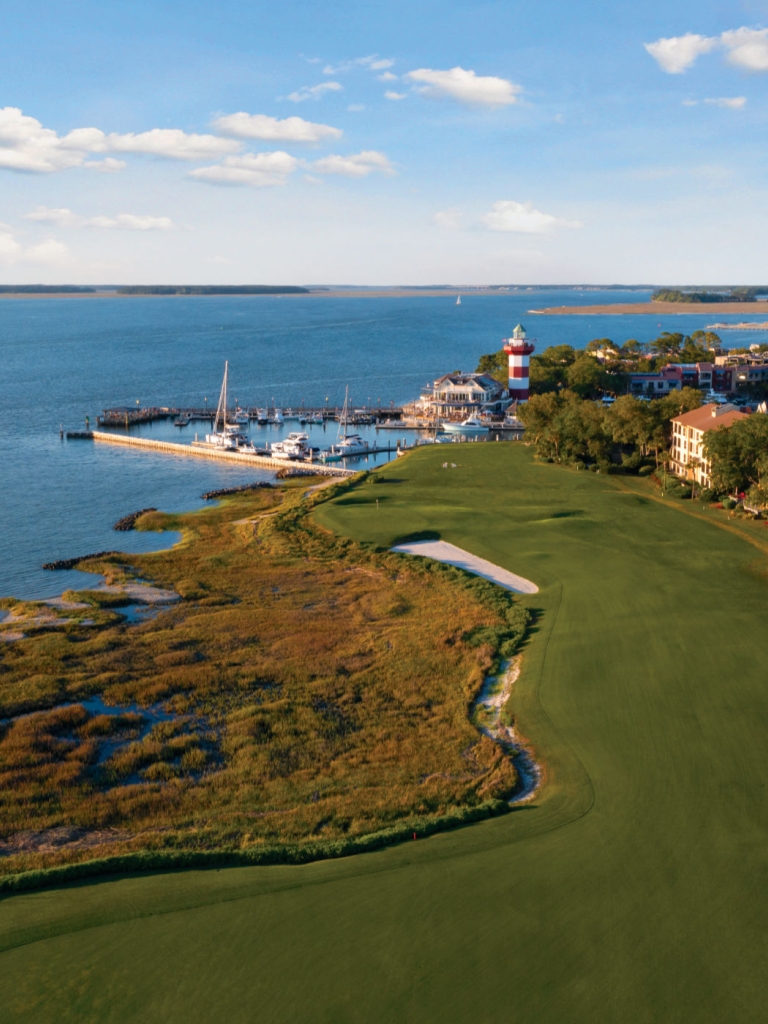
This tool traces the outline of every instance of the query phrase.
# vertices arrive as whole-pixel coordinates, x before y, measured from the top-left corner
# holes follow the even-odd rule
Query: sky
[[[43,0],[32,9],[6,4],[0,36],[0,282],[407,285],[540,283],[765,284],[768,207],[768,1],[648,0],[642,5],[611,0],[467,2],[422,0],[250,3],[163,0],[101,3]]]

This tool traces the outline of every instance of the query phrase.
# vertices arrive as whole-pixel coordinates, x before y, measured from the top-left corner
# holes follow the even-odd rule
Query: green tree
[[[604,367],[593,358],[586,354],[577,359],[567,368],[566,377],[568,388],[581,397],[595,399],[607,391],[612,391],[616,386],[616,380]]]
[[[711,464],[711,477],[714,489],[735,492],[754,488],[759,492],[764,488],[768,458],[768,416],[758,413],[735,422],[729,427],[720,426],[706,432],[703,444],[704,451]]]
[[[508,381],[508,356],[503,348],[497,352],[483,355],[479,359],[476,372],[488,374],[498,381],[506,385]]]

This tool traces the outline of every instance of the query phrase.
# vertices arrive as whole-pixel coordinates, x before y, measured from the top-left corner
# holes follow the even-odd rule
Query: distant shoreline
[[[715,320],[722,314],[735,313],[742,314],[749,313],[765,316],[768,312],[768,301],[762,300],[753,302],[691,303],[658,302],[628,303],[588,306],[573,306],[551,307],[530,311],[543,315],[635,315],[639,314],[652,315],[703,315]]]
[[[457,295],[464,297],[522,295],[528,293],[475,288],[469,290],[437,288],[433,289],[385,288],[314,289],[301,293],[256,294],[238,293],[227,295],[203,295],[175,294],[167,295],[145,294],[120,294],[116,289],[77,293],[65,292],[46,292],[42,293],[20,292],[15,293],[5,292],[0,293],[0,299],[88,299],[113,298],[129,300],[139,298],[155,299],[160,298],[245,298],[253,299],[272,298],[289,299],[300,298],[374,298],[383,297],[398,298],[413,297],[441,297],[454,302]]]

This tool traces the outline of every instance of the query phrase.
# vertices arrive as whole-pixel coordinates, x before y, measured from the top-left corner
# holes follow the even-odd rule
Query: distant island
[[[0,285],[0,294],[74,294],[95,293],[97,288],[90,286],[46,285]]]
[[[654,292],[651,298],[652,302],[686,303],[691,304],[705,303],[746,302],[756,302],[758,294],[768,294],[768,287],[736,287],[727,289],[709,290],[659,289]]]
[[[309,294],[309,288],[297,286],[279,286],[253,285],[251,286],[130,286],[120,287],[116,290],[118,295],[265,295],[300,294]]]

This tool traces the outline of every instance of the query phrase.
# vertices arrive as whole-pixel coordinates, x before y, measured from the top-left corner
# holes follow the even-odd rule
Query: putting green
[[[512,698],[521,731],[532,741],[548,777],[533,806],[484,823],[369,855],[300,867],[253,868],[126,878],[7,898],[0,903],[0,1017],[33,1021],[367,1021],[639,1022],[764,1021],[766,1014],[766,937],[768,686],[768,559],[742,538],[643,494],[641,485],[533,462],[529,450],[509,443],[458,449],[457,469],[443,469],[444,451],[420,450],[382,471],[383,484],[362,486],[317,511],[319,523],[381,545],[423,529],[538,583],[541,592],[522,599],[539,615]]]

